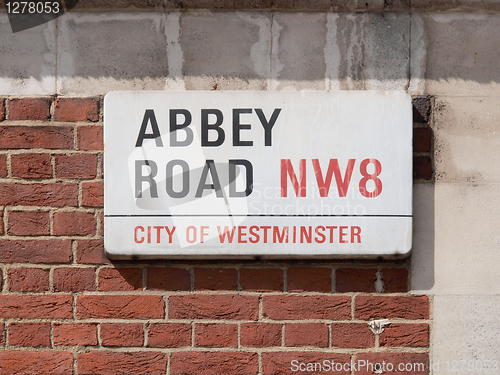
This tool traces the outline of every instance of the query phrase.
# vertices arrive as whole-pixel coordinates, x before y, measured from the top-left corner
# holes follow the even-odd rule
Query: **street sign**
[[[408,254],[411,248],[412,220],[412,117],[411,96],[403,92],[277,92],[134,91],[108,93],[104,99],[105,185],[105,251],[114,258],[235,257],[360,257],[399,256]]]

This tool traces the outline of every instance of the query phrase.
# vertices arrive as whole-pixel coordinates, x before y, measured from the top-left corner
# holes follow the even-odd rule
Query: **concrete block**
[[[180,43],[184,58],[183,69],[185,89],[210,90],[214,89],[225,90],[238,90],[242,89],[259,90],[265,89],[270,72],[271,38],[270,14],[265,13],[240,13],[191,12],[182,14],[180,21],[181,30]]]
[[[500,34],[500,14],[491,14],[481,13],[475,14],[457,13],[449,14],[422,14],[426,36],[427,46],[426,90],[428,94],[439,95],[500,96],[500,72],[498,65],[500,54],[497,38],[493,37]]]
[[[500,327],[497,322],[500,314],[500,296],[469,295],[465,296],[443,295],[434,297],[433,341],[432,345],[431,362],[434,368],[433,374],[445,375],[462,374],[484,375],[498,373],[499,369],[498,349],[500,333]],[[488,371],[486,364],[490,367]],[[492,362],[496,360],[496,365]]]
[[[58,36],[58,65],[57,92],[64,95],[83,94],[104,94],[113,90],[148,90],[163,89],[168,75],[167,46],[167,39],[164,22],[166,17],[158,13],[103,13],[99,14],[71,12],[60,18],[60,24]]]
[[[500,127],[498,121],[500,117],[500,97],[479,98],[475,97],[471,98],[463,97],[448,98],[438,97],[435,103],[434,123],[435,171],[436,181],[461,182],[475,184],[500,183],[500,155],[498,148],[500,141]]]
[[[354,14],[340,14],[336,19],[334,28],[336,32],[335,38],[329,39],[327,43],[336,43],[337,47],[335,49],[340,56],[337,76],[331,76],[331,89],[356,90],[368,89],[383,90],[406,90],[409,84],[409,54],[410,32],[410,15],[406,13],[359,13]]]
[[[327,30],[327,18],[326,13],[276,13],[273,19],[273,48],[278,49],[273,52],[271,67],[272,77],[275,82],[274,89],[292,90],[297,89],[313,89],[324,90],[326,73],[325,50]]]
[[[6,13],[0,13],[0,95],[55,95],[56,83],[55,77],[56,63],[55,47],[56,34],[55,21],[50,22],[21,32],[13,33]]]

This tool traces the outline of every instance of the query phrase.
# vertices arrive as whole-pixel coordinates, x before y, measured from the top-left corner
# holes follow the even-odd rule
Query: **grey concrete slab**
[[[165,34],[164,16],[159,13],[103,13],[99,14],[71,12],[59,19],[58,48],[57,91],[61,94],[104,94],[113,90],[144,90],[163,89],[165,85],[165,79],[168,75],[167,44],[167,38]]]
[[[56,32],[55,21],[50,22],[21,32],[13,33],[6,13],[0,13],[0,95],[53,95],[56,91],[55,71],[56,67]]]

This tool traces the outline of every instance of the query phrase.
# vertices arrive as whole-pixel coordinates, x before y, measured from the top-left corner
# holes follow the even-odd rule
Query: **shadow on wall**
[[[119,89],[133,90],[156,89],[319,89],[411,89],[409,77],[417,81],[423,77],[438,82],[459,80],[480,83],[500,82],[500,70],[495,68],[500,55],[494,39],[487,36],[500,34],[500,14],[433,14],[411,15],[404,13],[325,13],[249,12],[192,12],[179,13],[88,13],[72,12],[41,26],[13,34],[6,14],[0,14],[0,61],[1,67],[0,94],[35,94],[39,95],[66,94],[100,94]]]

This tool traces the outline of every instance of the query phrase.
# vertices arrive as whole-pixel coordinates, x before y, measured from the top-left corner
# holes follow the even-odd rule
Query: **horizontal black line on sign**
[[[412,215],[315,215],[299,214],[295,215],[275,214],[215,214],[185,214],[179,215],[163,214],[161,215],[103,215],[106,217],[408,217],[412,218]]]

